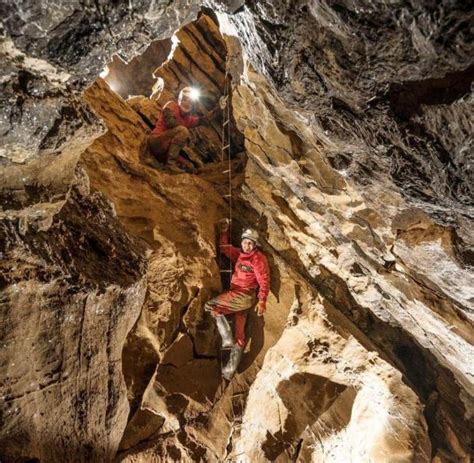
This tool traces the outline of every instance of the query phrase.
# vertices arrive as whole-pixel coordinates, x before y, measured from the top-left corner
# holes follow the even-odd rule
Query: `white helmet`
[[[179,93],[178,98],[178,104],[182,104],[181,103],[183,96],[187,96],[187,97],[191,98],[193,91],[193,90],[191,87],[187,86],[188,87],[184,87]]]
[[[178,96],[178,103],[180,104],[182,100],[183,96],[187,96],[190,100],[194,101],[198,100],[200,96],[200,92],[199,88],[187,86],[183,88],[180,92]]]
[[[248,229],[244,230],[241,236],[241,241],[245,239],[248,239],[252,241],[258,246],[259,244],[258,237],[259,239],[258,234],[255,230],[251,229]]]

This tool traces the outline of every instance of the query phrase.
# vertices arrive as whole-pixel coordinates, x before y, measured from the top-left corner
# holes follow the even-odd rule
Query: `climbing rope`
[[[231,236],[232,218],[232,175],[231,152],[231,134],[230,119],[231,115],[230,108],[230,84],[231,86],[228,58],[226,59],[223,96],[221,100],[221,106],[223,119],[222,128],[221,162],[224,164],[226,157],[228,162],[227,169],[222,172],[227,173],[228,183],[228,187],[227,194],[224,195],[224,198],[228,198],[228,203],[229,207],[228,211],[229,229],[229,236]],[[233,270],[231,261],[229,258],[229,269],[220,269],[221,273],[227,273],[231,274]]]

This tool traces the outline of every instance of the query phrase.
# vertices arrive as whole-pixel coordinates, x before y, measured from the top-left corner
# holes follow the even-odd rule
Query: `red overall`
[[[263,253],[256,247],[251,253],[244,253],[239,249],[229,244],[229,237],[228,233],[222,233],[220,239],[220,246],[221,252],[231,259],[235,266],[231,281],[231,286],[229,291],[218,296],[207,303],[207,306],[214,312],[225,315],[231,314],[235,314],[235,336],[237,343],[242,347],[245,343],[245,324],[248,310],[256,305],[257,299],[265,302],[269,292],[269,269],[267,260]]]
[[[178,124],[184,126],[188,128],[192,128],[198,126],[200,122],[200,117],[192,115],[189,113],[182,113],[179,104],[175,101],[168,101],[164,106],[161,114],[155,125],[155,127],[151,133],[155,135],[159,135],[163,133],[173,127],[168,127],[164,115],[164,110],[170,110],[174,118]]]
[[[201,123],[203,118],[186,113],[182,113],[180,106],[176,101],[168,101],[165,105],[149,138],[149,146],[152,153],[160,162],[166,163],[168,160],[168,154],[170,147],[173,143],[178,144],[183,144],[186,142],[188,135],[187,131],[182,132],[183,128],[189,129],[197,126]]]

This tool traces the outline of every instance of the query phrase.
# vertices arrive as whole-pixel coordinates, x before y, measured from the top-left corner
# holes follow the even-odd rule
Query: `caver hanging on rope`
[[[218,330],[222,340],[222,349],[231,349],[229,361],[222,369],[223,376],[227,379],[231,379],[240,361],[245,343],[245,323],[248,310],[255,306],[259,316],[263,315],[266,309],[266,301],[269,291],[269,269],[267,259],[258,247],[258,234],[253,230],[249,229],[244,231],[241,236],[241,249],[230,245],[229,224],[227,218],[220,223],[220,251],[228,257],[235,266],[231,281],[230,290],[212,299],[205,304],[205,309],[215,317]],[[229,323],[225,317],[232,314],[235,316],[235,340]]]

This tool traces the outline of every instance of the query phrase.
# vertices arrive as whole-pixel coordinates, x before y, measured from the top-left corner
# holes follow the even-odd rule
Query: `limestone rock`
[[[325,2],[205,2],[218,16],[198,15],[198,2],[113,3],[27,5],[20,1],[5,6],[4,72],[1,79],[6,149],[2,154],[2,204],[7,278],[2,284],[4,340],[23,339],[36,343],[24,351],[12,344],[1,354],[6,373],[0,380],[7,399],[2,401],[2,458],[80,461],[235,461],[470,461],[474,404],[472,304],[473,221],[472,198],[472,48],[466,2],[416,3],[355,1]],[[265,318],[249,315],[248,342],[240,368],[230,384],[220,380],[217,336],[212,319],[202,311],[205,300],[222,290],[215,251],[216,221],[229,213],[222,195],[227,185],[220,153],[220,119],[210,128],[196,130],[192,148],[202,164],[199,175],[171,175],[148,166],[145,142],[159,107],[186,85],[198,84],[209,91],[200,110],[203,114],[222,93],[226,59],[232,78],[233,240],[244,225],[257,228],[271,267],[271,289]],[[154,40],[172,38],[176,39],[167,60],[155,70],[155,94],[123,101],[98,74],[116,51],[127,60]],[[83,319],[84,323],[68,323],[66,312]],[[148,59],[134,62],[134,69],[153,65]],[[45,389],[28,390],[37,377]],[[60,420],[45,412],[58,409]],[[78,95],[89,84],[83,103]]]
[[[248,162],[243,197],[249,204],[244,210],[257,209],[257,216],[265,216],[261,230],[270,246],[296,268],[300,268],[324,297],[375,342],[378,349],[400,368],[421,396],[428,400],[428,395],[436,390],[436,404],[428,417],[433,434],[438,436],[450,432],[460,416],[469,421],[472,398],[471,367],[468,359],[472,354],[472,330],[469,324],[471,273],[463,271],[460,262],[454,257],[456,250],[450,232],[428,220],[426,227],[436,233],[414,233],[429,251],[423,251],[412,244],[409,253],[401,234],[393,235],[393,228],[400,230],[402,221],[388,207],[397,204],[398,210],[404,210],[403,202],[395,193],[384,192],[383,202],[377,200],[375,183],[370,191],[356,193],[346,180],[328,167],[316,143],[311,147],[312,135],[302,123],[293,117],[287,117],[289,111],[260,79],[249,72],[250,79],[258,79],[259,85],[247,85],[235,92],[234,111],[248,142],[246,151],[252,160]],[[457,283],[448,289],[433,264],[436,260],[440,274],[450,267],[449,273],[456,275]],[[385,258],[390,246],[396,258],[395,272],[385,271]],[[292,159],[296,150],[288,133],[297,133],[300,138],[298,145],[307,153]],[[419,376],[420,368],[425,372],[438,370],[429,386]],[[456,457],[465,458],[466,450],[459,451],[457,442],[451,448]],[[278,116],[279,126],[274,125],[268,107]],[[439,295],[435,300],[427,295],[427,286]],[[460,422],[456,436],[465,439]],[[252,121],[247,117],[249,104],[253,107]],[[348,204],[342,214],[336,211],[344,203]],[[437,430],[442,423],[446,423],[445,431]],[[436,376],[443,377],[443,385],[436,381]],[[454,394],[458,407],[452,408]],[[316,142],[325,147],[325,138]],[[405,248],[403,258],[397,251]],[[413,222],[419,227],[419,218]],[[285,130],[280,129],[287,120]],[[411,282],[408,289],[406,278]]]
[[[132,409],[135,414],[125,435],[122,445],[124,449],[140,440],[148,437],[147,432],[165,434],[176,422],[183,408],[171,406],[171,412],[157,401],[156,395],[146,391],[168,391],[161,395],[165,401],[182,393],[183,401],[189,392],[198,389],[190,387],[189,376],[206,368],[211,372],[212,382],[219,384],[218,363],[216,359],[214,326],[203,310],[204,302],[220,290],[215,254],[215,224],[224,212],[224,202],[208,183],[188,174],[170,175],[149,167],[141,161],[140,152],[147,129],[135,111],[101,80],[87,91],[87,98],[93,107],[104,119],[109,131],[95,142],[82,156],[81,164],[89,173],[92,187],[101,191],[113,201],[119,218],[129,233],[145,242],[148,247],[147,295],[139,322],[129,337],[124,353],[124,374],[130,389]],[[175,366],[169,365],[173,349],[186,347],[177,340],[184,337],[187,341],[187,357],[181,361],[175,360]],[[142,424],[144,415],[151,413],[155,416],[162,416],[155,427]],[[211,392],[205,390],[194,402],[204,401]],[[195,355],[213,356],[213,360],[194,359]],[[184,352],[179,352],[177,358],[182,357]]]
[[[2,335],[0,361],[2,368],[0,409],[2,425],[0,433],[1,461],[32,459],[40,461],[110,461],[117,450],[127,419],[129,407],[122,372],[121,356],[125,337],[136,321],[145,295],[144,270],[141,248],[127,236],[110,206],[99,193],[88,194],[87,177],[80,175],[63,201],[38,203],[28,209],[3,211],[1,219],[2,249],[2,288],[1,313]]]

